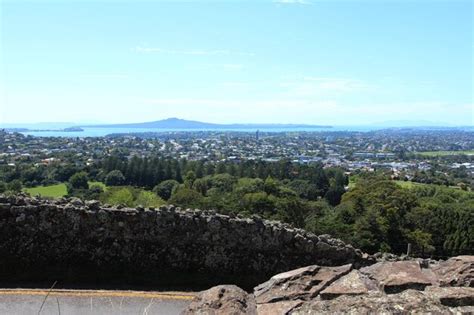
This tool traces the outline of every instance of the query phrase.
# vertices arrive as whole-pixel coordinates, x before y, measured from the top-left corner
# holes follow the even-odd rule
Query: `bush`
[[[194,190],[187,188],[178,188],[172,195],[170,199],[169,198],[169,203],[172,204],[184,207],[200,207],[202,204],[203,198],[204,200],[203,196]]]
[[[109,188],[109,189],[105,194],[104,192],[103,202],[108,203],[113,205],[117,205],[122,204],[127,206],[130,207],[134,206],[134,198],[131,189],[126,187],[122,187],[124,188],[115,189]]]
[[[84,199],[88,200],[99,199],[101,194],[103,194],[104,190],[102,187],[102,186],[96,184],[92,184],[89,189],[84,191]]]
[[[8,190],[15,192],[20,192],[22,190],[23,186],[20,180],[16,179],[12,181],[8,184]]]
[[[0,193],[2,193],[6,191],[7,189],[7,185],[3,182],[0,181]]]
[[[166,202],[154,193],[150,191],[141,191],[138,195],[136,200],[134,202],[135,205],[140,205],[144,207],[158,207],[165,204]]]

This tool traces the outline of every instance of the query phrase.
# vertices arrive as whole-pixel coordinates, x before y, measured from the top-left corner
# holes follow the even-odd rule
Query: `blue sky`
[[[352,125],[395,120],[420,120],[458,125],[474,125],[473,76],[473,6],[471,1],[336,1],[285,0],[277,1],[199,1],[177,2],[151,1],[7,1],[1,1],[0,93],[0,123],[59,121],[78,122],[139,122],[174,117],[212,122],[312,123],[317,124]]]

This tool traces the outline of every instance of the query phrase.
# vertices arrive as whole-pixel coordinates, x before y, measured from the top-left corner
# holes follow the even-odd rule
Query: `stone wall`
[[[215,278],[216,283],[223,280],[219,276],[230,276],[237,280],[228,282],[239,283],[238,279],[248,277],[258,281],[278,272],[312,264],[332,266],[350,263],[357,265],[367,264],[367,260],[361,251],[328,236],[320,236],[276,222],[267,221],[256,217],[251,219],[217,214],[213,211],[183,210],[168,205],[157,209],[146,209],[112,208],[94,201],[84,203],[77,198],[52,201],[21,196],[11,197],[0,196],[0,280],[37,279],[50,280],[83,278],[89,280],[112,278],[118,281],[131,277],[151,280],[175,273],[184,275],[188,274],[209,275]]]

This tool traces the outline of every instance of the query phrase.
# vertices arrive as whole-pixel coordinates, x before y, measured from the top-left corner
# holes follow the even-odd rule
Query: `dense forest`
[[[348,173],[338,168],[325,168],[320,164],[305,165],[283,160],[278,162],[248,161],[240,163],[226,162],[216,163],[201,161],[178,160],[170,158],[127,158],[114,155],[103,159],[100,163],[85,167],[70,165],[44,166],[3,171],[1,175],[6,184],[0,184],[0,192],[8,190],[20,190],[22,186],[37,182],[67,182],[69,195],[90,199],[99,199],[105,203],[128,206],[154,207],[167,203],[187,208],[214,209],[221,213],[248,216],[257,215],[264,218],[286,222],[296,227],[304,228],[317,234],[330,234],[370,253],[381,251],[385,252],[404,253],[409,242],[417,255],[439,257],[474,253],[474,193],[457,189],[430,184],[413,186],[409,188],[400,186],[386,174],[379,172],[353,175],[350,187]],[[90,180],[105,183],[105,185],[91,185]]]

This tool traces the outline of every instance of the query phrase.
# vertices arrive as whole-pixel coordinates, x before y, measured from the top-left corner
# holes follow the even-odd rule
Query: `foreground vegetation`
[[[158,158],[136,158],[129,159],[119,156],[111,156],[92,166],[80,168],[61,165],[26,169],[20,173],[3,173],[3,178],[18,177],[5,184],[0,184],[0,191],[20,191],[24,183],[33,183],[38,171],[42,177],[54,176],[57,180],[66,178],[65,183],[25,189],[32,195],[39,194],[50,197],[75,196],[85,199],[97,199],[108,204],[128,206],[157,207],[166,203],[186,208],[214,209],[221,213],[248,216],[257,215],[264,218],[282,221],[318,234],[330,234],[368,252],[388,251],[400,254],[406,251],[407,244],[411,243],[417,255],[440,257],[462,254],[472,254],[474,250],[474,194],[467,189],[458,189],[427,183],[423,184],[391,180],[393,173],[381,171],[370,173],[361,172],[350,180],[344,170],[339,168],[325,168],[320,164],[305,165],[284,160],[277,162],[247,161],[240,163],[226,162],[216,163]],[[428,173],[419,176],[432,176]]]

